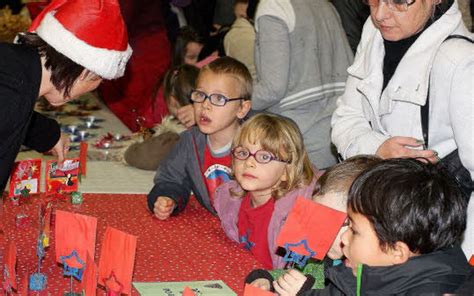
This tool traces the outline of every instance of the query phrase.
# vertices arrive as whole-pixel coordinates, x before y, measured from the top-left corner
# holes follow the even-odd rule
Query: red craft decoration
[[[27,160],[16,162],[15,163],[11,172],[10,178],[9,191],[9,197],[14,197],[22,195],[22,191],[27,190],[29,194],[39,193],[40,189],[41,179],[41,167],[42,159],[35,159],[33,160]]]
[[[79,157],[80,167],[80,172],[82,176],[86,176],[87,168],[87,159],[88,143],[83,141],[80,144],[80,153]]]
[[[106,287],[105,279],[109,279],[112,273],[115,275],[117,281],[123,285],[123,293],[130,295],[132,286],[132,277],[135,259],[137,241],[137,237],[118,230],[111,227],[107,227],[101,249],[101,255],[99,263],[99,284]]]
[[[74,249],[81,260],[85,262],[88,252],[93,257],[95,253],[95,247],[97,223],[97,218],[58,210],[56,209],[55,228],[56,261],[61,263],[60,257],[70,255]],[[75,268],[82,268],[78,263],[69,265]]]
[[[13,241],[9,241],[4,256],[4,276],[5,274],[4,282],[4,289],[9,291],[8,287],[9,288],[16,290],[17,289],[16,276],[16,266],[17,250],[15,245]]]
[[[98,270],[93,258],[91,257],[89,253],[87,255],[86,266],[82,280],[81,285],[82,290],[86,293],[84,294],[90,296],[96,296],[97,282]]]
[[[244,294],[242,295],[247,296],[274,296],[275,294],[271,292],[264,290],[249,284],[245,284]]]
[[[190,288],[186,286],[183,291],[183,292],[182,296],[196,296],[196,295],[191,288]]]
[[[72,192],[77,191],[78,187],[78,179],[80,162],[78,157],[73,159],[66,159],[59,167],[57,161],[51,160],[47,162],[46,171],[46,193],[51,193]]]
[[[298,197],[277,239],[277,245],[283,247],[287,244],[296,244],[304,240],[306,240],[310,249],[315,252],[314,258],[322,260],[325,256],[332,244],[343,223],[346,219],[347,214],[322,205],[310,200]],[[308,252],[302,246],[298,246],[291,249],[299,254],[304,254]]]

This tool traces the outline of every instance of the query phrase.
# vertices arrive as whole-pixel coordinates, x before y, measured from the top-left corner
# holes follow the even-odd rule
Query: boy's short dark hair
[[[18,38],[18,43],[28,46],[37,50],[41,57],[45,57],[45,68],[51,71],[51,81],[57,90],[63,93],[65,97],[68,97],[75,82],[83,72],[85,68],[57,51],[36,34],[34,33],[21,33]]]
[[[227,56],[216,59],[201,69],[201,73],[206,71],[210,71],[216,74],[224,74],[232,76],[240,82],[240,98],[250,101],[253,89],[253,84],[251,75],[248,69],[244,64],[237,60],[233,58]],[[199,76],[198,79],[199,82]]]
[[[329,192],[340,193],[347,195],[350,187],[355,178],[362,172],[382,160],[379,157],[374,155],[358,155],[349,158],[331,167],[325,171],[318,180],[312,195],[323,195]]]
[[[459,242],[466,227],[466,212],[467,204],[460,190],[455,182],[439,165],[427,164],[415,159],[388,159],[376,164],[359,175],[353,183],[349,191],[348,208],[353,212],[366,216],[373,226],[380,243],[381,248],[385,250],[389,247],[393,247],[397,241],[404,242],[412,252],[419,254],[430,253],[453,245]]]

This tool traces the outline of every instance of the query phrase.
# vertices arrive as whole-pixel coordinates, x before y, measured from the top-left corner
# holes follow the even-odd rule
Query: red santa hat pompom
[[[123,76],[127,62],[133,52],[128,42],[128,36],[125,24],[121,14],[119,5],[117,0],[53,0],[32,23],[29,31],[34,32],[55,49],[73,61],[105,79],[113,79]]]

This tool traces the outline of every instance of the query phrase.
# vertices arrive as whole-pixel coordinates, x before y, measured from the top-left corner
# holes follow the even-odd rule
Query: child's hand
[[[175,201],[168,197],[163,196],[159,196],[154,204],[154,210],[153,210],[155,215],[158,219],[163,220],[167,219],[171,214],[174,209],[175,205]]]
[[[257,287],[263,290],[270,291],[271,287],[271,284],[269,280],[264,278],[259,278],[250,283],[250,285]]]
[[[193,104],[187,105],[182,107],[177,110],[177,114],[176,115],[179,121],[188,128],[196,124],[195,119]]]
[[[296,295],[300,290],[307,279],[305,275],[298,271],[293,269],[291,269],[280,277],[275,281],[273,282],[274,288],[277,293],[282,296],[292,296]]]

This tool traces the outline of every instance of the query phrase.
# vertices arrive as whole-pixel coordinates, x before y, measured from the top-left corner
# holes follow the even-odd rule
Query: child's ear
[[[288,179],[288,169],[286,166],[284,172],[280,178],[281,183],[282,182],[286,182]]]
[[[413,256],[413,254],[410,250],[408,246],[408,245],[403,242],[399,241],[397,241],[394,246],[390,251],[390,252],[392,256],[392,263],[395,264],[402,264],[408,261],[409,258]]]
[[[237,116],[239,119],[243,119],[247,114],[250,111],[251,107],[251,101],[249,100],[242,100],[239,111],[238,110]]]

